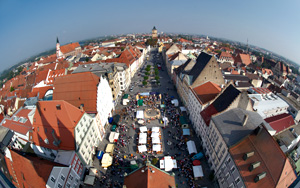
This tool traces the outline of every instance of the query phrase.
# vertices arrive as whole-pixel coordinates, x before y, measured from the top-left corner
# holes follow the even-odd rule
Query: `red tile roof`
[[[75,150],[75,145],[74,130],[77,124],[84,113],[84,112],[65,101],[57,101],[39,101],[37,104],[37,108],[34,117],[32,137],[32,142],[36,145],[56,150],[60,149],[61,150]],[[61,141],[58,147],[54,145],[54,140]],[[48,143],[49,144],[45,143],[45,139],[48,139]]]
[[[293,117],[291,115],[284,113],[285,114],[280,114],[272,117],[266,118],[265,120],[275,131],[276,129],[276,133],[278,133],[290,127],[295,124]]]
[[[209,81],[199,86],[192,89],[196,95],[197,95],[200,100],[202,104],[204,104],[212,100],[220,93],[221,89],[218,85],[214,83]]]
[[[62,69],[58,70],[49,70],[46,80],[46,84],[53,84],[54,79],[57,77],[64,76],[65,74],[65,69]]]
[[[282,151],[276,142],[264,127],[257,135],[253,134],[250,135],[236,145],[229,149],[229,151],[234,159],[235,164],[236,164],[247,188],[251,188],[264,187],[264,188],[271,187],[288,187],[296,178],[295,174],[291,165],[288,159]],[[266,177],[260,180],[256,183],[253,181],[258,174],[266,172]],[[250,172],[248,168],[252,163],[260,161],[260,166],[259,166]],[[254,155],[250,157],[247,160],[243,160],[243,154],[254,151]]]
[[[12,118],[7,119],[6,118],[4,122],[2,122],[2,126],[9,128],[9,129],[21,134],[26,135],[31,129],[32,131],[32,125],[29,119],[28,118],[28,114],[33,110],[29,109],[22,109],[16,113],[12,116]],[[26,122],[24,123],[19,121],[21,117],[26,118]],[[15,119],[14,121],[14,117],[18,117],[18,119]]]
[[[11,150],[10,150],[12,161],[9,159],[5,157],[5,161],[7,165],[8,169],[9,172],[13,179],[12,183],[17,187],[21,188],[26,187],[24,188],[35,187],[46,187],[47,182],[52,170],[55,164],[57,167],[56,163],[53,163],[47,160],[42,159],[37,157],[33,157],[27,156],[25,157]]]
[[[273,75],[273,74],[272,70],[264,68],[262,68],[262,73],[265,74],[265,73],[269,75]]]
[[[203,119],[207,126],[209,126],[210,122],[212,116],[218,113],[219,113],[216,108],[212,105],[209,105],[206,109],[200,112],[201,115]]]
[[[232,58],[233,61],[232,55],[229,53],[225,52],[221,52],[220,58],[226,58],[224,57],[231,58]]]
[[[35,84],[37,84],[44,80],[46,80],[48,73],[50,70],[48,69],[44,69],[46,70],[38,71],[37,72],[36,79],[35,80]]]
[[[44,87],[33,88],[32,91],[33,92],[28,93],[28,97],[36,97],[38,94],[39,92],[39,99],[42,99],[45,95],[47,91],[53,89],[53,86],[46,86]]]
[[[174,177],[151,165],[147,166],[145,166],[135,171],[124,178],[124,185],[129,188],[165,188],[176,187],[175,183],[175,179]],[[154,171],[152,174],[151,170]],[[148,167],[147,168],[147,169],[144,168]],[[141,171],[143,170],[144,172]]]
[[[57,77],[54,82],[53,100],[64,100],[68,102],[76,107],[80,107],[82,103],[84,105],[83,107],[86,112],[88,112],[92,113],[97,112],[97,106],[96,108],[97,100],[97,87],[100,80],[96,75],[90,72],[86,72],[82,73],[79,73],[67,75],[61,77]]]
[[[247,65],[251,64],[250,55],[248,54],[239,54],[240,58],[242,63],[247,66]]]
[[[63,54],[69,53],[70,52],[75,51],[75,48],[80,47],[79,43],[78,42],[74,42],[76,43],[73,43],[61,46],[60,49]]]
[[[254,90],[256,94],[270,94],[271,92],[268,88],[256,87],[257,88],[252,88],[252,90]]]

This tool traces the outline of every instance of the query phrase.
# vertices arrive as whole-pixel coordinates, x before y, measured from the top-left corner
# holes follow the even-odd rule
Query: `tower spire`
[[[58,36],[57,38],[57,43],[59,43]]]

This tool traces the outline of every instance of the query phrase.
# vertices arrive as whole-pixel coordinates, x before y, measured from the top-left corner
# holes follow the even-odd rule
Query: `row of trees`
[[[146,72],[144,78],[143,84],[144,86],[147,85],[150,77],[149,77],[151,73],[151,65],[147,65],[146,70],[145,68]],[[159,79],[160,79],[158,75],[159,73],[157,66],[155,66],[154,71],[155,79],[157,84],[161,83],[159,81]]]

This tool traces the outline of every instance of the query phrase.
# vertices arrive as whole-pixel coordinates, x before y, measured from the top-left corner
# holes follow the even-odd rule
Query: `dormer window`
[[[254,151],[246,153],[243,155],[244,162],[245,161],[249,158],[254,155]]]
[[[264,173],[258,174],[254,179],[255,184],[256,183],[262,179],[266,176],[266,172],[262,172]]]

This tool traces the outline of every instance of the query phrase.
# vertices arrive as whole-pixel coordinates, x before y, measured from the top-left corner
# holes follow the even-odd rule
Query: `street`
[[[177,187],[183,188],[188,187],[214,187],[208,177],[211,171],[208,166],[207,161],[204,156],[201,160],[200,159],[204,175],[203,179],[194,180],[192,165],[192,161],[187,149],[186,141],[190,140],[194,141],[198,152],[203,152],[199,139],[195,134],[193,127],[189,125],[191,135],[187,137],[182,137],[182,129],[179,120],[179,115],[182,114],[179,110],[181,103],[175,88],[169,77],[165,66],[163,62],[161,54],[157,53],[157,49],[153,48],[151,51],[149,60],[146,61],[136,73],[132,80],[128,90],[133,86],[133,90],[131,92],[127,91],[130,96],[131,101],[127,106],[122,105],[122,100],[116,107],[115,112],[120,114],[121,116],[118,128],[120,135],[119,141],[115,145],[114,157],[113,164],[106,170],[102,168],[99,160],[95,156],[94,165],[99,171],[99,176],[96,181],[95,187],[122,187],[124,179],[124,172],[128,174],[131,172],[130,165],[130,161],[135,160],[140,168],[148,158],[149,162],[156,158],[162,159],[165,156],[171,156],[176,159],[178,168],[167,173],[175,172],[175,179]],[[169,124],[165,127],[161,124],[160,119],[154,119],[149,122],[145,122],[145,126],[149,129],[153,127],[160,127],[161,133],[162,148],[163,152],[160,154],[146,152],[146,153],[141,154],[137,152],[139,125],[136,120],[135,117],[136,104],[134,104],[137,93],[144,93],[146,92],[156,92],[162,94],[162,100],[166,107],[166,108],[160,111],[169,119]],[[158,63],[162,65],[162,70],[159,70],[160,86],[153,84],[144,88],[142,83],[145,71],[144,71],[147,65],[155,66]],[[107,130],[106,136],[105,138],[99,147],[100,150],[105,151],[106,145],[109,143],[108,138],[111,131],[111,124]],[[179,107],[175,107],[170,103],[171,99],[178,99],[179,103]],[[145,106],[138,107],[138,110],[145,110],[149,107]],[[159,161],[155,166],[159,168]],[[187,120],[189,116],[185,115]],[[87,188],[91,186],[83,186]],[[126,106],[128,108],[124,110]]]

